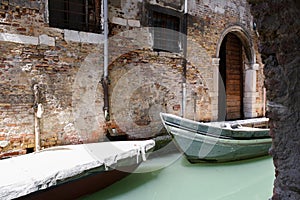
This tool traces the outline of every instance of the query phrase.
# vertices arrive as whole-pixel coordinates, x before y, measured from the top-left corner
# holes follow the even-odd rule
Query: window
[[[180,20],[178,17],[158,12],[154,11],[152,13],[152,26],[155,27],[154,30],[154,44],[153,49],[156,50],[160,50],[172,52],[179,52],[180,50]]]
[[[101,31],[100,14],[101,0],[49,0],[49,25],[52,27],[82,31],[92,32],[96,33],[100,33]]]

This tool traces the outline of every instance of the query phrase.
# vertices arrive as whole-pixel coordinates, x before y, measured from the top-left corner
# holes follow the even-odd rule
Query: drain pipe
[[[266,89],[267,88],[263,87],[263,115],[265,118],[266,114]]]
[[[34,98],[34,123],[35,141],[35,152],[39,152],[40,150],[40,132],[41,134],[40,127],[40,120],[42,117],[43,111],[43,107],[41,103],[40,102],[40,89],[38,84],[36,84],[33,86]]]
[[[104,96],[104,105],[103,109],[104,113],[104,118],[105,116],[106,121],[109,121],[109,110],[108,91],[108,87],[109,83],[108,74],[108,2],[107,0],[103,0],[103,9],[104,17],[103,15],[104,21],[104,72],[102,80],[101,80],[103,88]]]
[[[184,4],[185,2],[184,7],[184,14],[187,14],[188,12],[188,0],[185,0]]]
[[[182,64],[183,70],[182,95],[182,105],[181,116],[184,117],[186,116],[186,80],[186,71],[187,71],[186,67],[187,63],[186,56],[187,58],[187,19],[188,7],[187,9],[188,4],[187,1],[189,0],[185,0],[184,5],[184,16],[183,31],[184,35],[183,40],[183,59]]]

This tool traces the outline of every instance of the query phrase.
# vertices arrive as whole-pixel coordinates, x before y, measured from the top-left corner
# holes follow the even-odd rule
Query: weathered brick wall
[[[110,87],[111,93],[111,113],[112,127],[117,127],[118,131],[125,132],[130,135],[138,137],[152,136],[158,133],[160,127],[159,122],[155,122],[158,118],[154,116],[150,118],[149,114],[151,107],[155,107],[156,113],[160,111],[166,111],[172,113],[179,114],[182,107],[182,90],[181,86],[183,73],[182,60],[182,52],[176,59],[172,58],[172,54],[151,52],[151,35],[147,29],[142,29],[142,27],[147,26],[148,9],[147,4],[155,5],[172,10],[174,9],[182,13],[184,9],[184,1],[136,1],[127,0],[123,1],[116,1],[110,4],[110,11],[109,15],[111,36],[110,41],[110,54],[120,54],[120,58],[111,56],[110,75],[111,83]],[[259,54],[257,52],[257,36],[252,26],[252,17],[250,13],[250,8],[246,1],[205,1],[201,2],[197,1],[188,1],[188,33],[187,58],[188,62],[187,71],[187,94],[186,117],[203,121],[207,121],[216,119],[216,103],[217,99],[216,88],[215,62],[214,58],[218,58],[217,52],[218,46],[222,42],[221,37],[222,33],[229,27],[236,25],[244,28],[249,34],[251,41],[251,48],[255,50],[256,61],[259,65],[257,76],[255,100],[254,105],[257,116],[263,116],[263,78],[262,65]],[[153,101],[155,92],[145,86],[144,80],[147,84],[150,80],[154,86],[156,82],[166,87],[166,91],[160,91],[160,96],[168,95],[172,91],[174,98],[172,100],[167,97],[162,100],[157,96],[158,107],[154,106]],[[129,82],[123,82],[122,86],[129,85],[122,91],[118,91],[117,97],[121,100],[115,102],[113,94],[119,85],[128,75]],[[136,99],[128,98],[133,94],[141,97]],[[248,60],[245,55],[245,62],[253,62]],[[122,97],[124,97],[122,106],[117,105],[122,103]],[[140,85],[132,90],[132,86]],[[155,123],[159,128],[153,128]],[[140,121],[135,123],[135,119],[139,119]],[[140,69],[147,70],[141,72]],[[131,70],[136,72],[131,74]],[[130,41],[124,42],[129,38]],[[114,118],[123,118],[118,120]],[[156,90],[160,90],[159,86]],[[135,90],[140,91],[139,94]]]
[[[149,137],[159,134],[162,128],[162,124],[159,116],[159,112],[167,112],[181,115],[182,97],[182,56],[170,53],[160,53],[154,52],[150,49],[144,50],[135,50],[122,55],[110,65],[111,88],[110,92],[111,108],[111,118],[118,132],[124,132],[134,138]],[[187,82],[187,108],[190,119],[200,115],[205,119],[210,120],[210,101],[207,89],[206,84],[201,76],[201,72],[194,66],[188,63]]]
[[[208,82],[208,87],[212,89],[213,87],[213,77],[211,77],[213,73],[212,64],[213,63],[212,58],[216,58],[218,46],[221,43],[220,38],[224,31],[229,28],[236,25],[244,28],[249,34],[255,53],[256,58],[255,62],[260,65],[257,72],[256,95],[256,100],[255,104],[257,116],[263,116],[263,83],[264,77],[262,68],[263,68],[257,45],[258,37],[256,33],[253,29],[253,20],[250,11],[250,7],[245,0],[237,1],[227,1],[207,0],[200,3],[195,0],[189,1],[189,12],[190,16],[188,22],[189,26],[188,33],[188,37],[193,45],[188,46],[191,59],[196,61],[193,63],[198,63],[203,71],[207,71],[207,76],[203,76]],[[201,54],[199,54],[197,48],[194,48],[195,44],[201,49]],[[250,62],[244,55],[244,62]],[[216,101],[216,97],[212,97],[212,101]],[[244,77],[245,75],[245,68],[244,70]]]
[[[48,147],[53,145],[99,141],[104,136],[104,119],[101,120],[103,103],[102,87],[98,82],[101,78],[103,65],[102,58],[103,47],[90,39],[98,35],[91,35],[48,27],[44,14],[45,7],[43,1],[1,1],[0,50],[0,122],[0,140],[3,144],[0,148],[0,157],[11,154],[25,153],[25,149],[34,147],[34,101],[33,85],[38,84],[40,89],[41,97],[40,102],[43,106],[44,112],[40,121],[41,139],[41,147]],[[95,99],[92,103],[86,101],[86,99]],[[94,77],[90,76],[89,71],[93,72]],[[93,124],[88,127],[84,124]],[[73,34],[78,37],[69,36]]]
[[[47,8],[44,1],[15,1],[2,1],[1,7],[0,38],[1,43],[0,94],[0,137],[2,141],[9,141],[8,145],[2,148],[2,152],[13,150],[30,148],[34,146],[34,102],[33,85],[39,84],[41,92],[41,102],[44,108],[44,114],[40,121],[41,127],[41,146],[46,147],[54,145],[97,141],[102,140],[107,128],[116,128],[118,132],[124,132],[133,137],[151,137],[158,134],[162,127],[158,114],[161,110],[180,115],[182,107],[183,56],[182,52],[177,54],[152,51],[152,43],[151,32],[147,27],[147,5],[151,4],[182,13],[184,9],[184,0],[147,1],[124,0],[110,1],[109,8],[109,84],[110,121],[105,122],[103,112],[103,91],[100,82],[103,72],[103,35],[51,28],[47,22]],[[216,104],[217,98],[216,83],[218,60],[218,49],[222,40],[221,36],[226,28],[236,25],[244,28],[252,38],[253,49],[257,50],[256,42],[257,37],[252,28],[252,19],[249,11],[249,7],[244,0],[238,1],[224,1],[209,0],[203,1],[189,0],[188,18],[187,81],[186,85],[187,93],[186,117],[197,120],[208,121],[216,119]],[[262,116],[262,72],[258,69],[257,76],[256,112],[258,116]],[[258,53],[256,61],[262,68]]]
[[[269,103],[267,116],[270,118],[270,123],[271,135],[273,139],[273,143],[271,151],[276,171],[276,178],[274,184],[272,200],[296,200],[300,199],[300,159],[300,148],[299,144],[300,122],[299,118],[300,108],[300,86],[299,82],[300,78],[299,70],[300,56],[299,48],[300,46],[299,38],[300,24],[298,19],[300,14],[300,6],[299,1],[295,0],[265,1],[260,1],[248,0],[252,5],[252,12],[257,22],[258,29],[260,36],[260,50],[265,63],[264,71],[266,78],[265,83],[267,90],[267,96]]]

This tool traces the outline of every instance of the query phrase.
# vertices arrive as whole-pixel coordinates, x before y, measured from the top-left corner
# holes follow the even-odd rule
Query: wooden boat
[[[146,159],[146,153],[150,151],[154,148],[155,144],[154,140],[147,140],[145,141],[129,141],[105,142],[89,144],[60,146],[49,148],[39,152],[6,159],[0,161],[0,199],[44,199],[74,199],[84,195],[98,191],[112,184],[133,172],[142,161]]]
[[[266,135],[266,130],[257,128],[239,127],[235,129],[227,126],[223,128],[214,126],[210,124],[196,122],[178,117],[170,114],[161,113],[161,119],[166,129],[173,137],[177,146],[185,155],[190,162],[225,162],[246,159],[267,155],[271,146],[272,141],[270,137]],[[248,131],[251,136],[246,136]],[[194,125],[191,127],[188,125]]]
[[[218,122],[204,123],[191,120],[187,119],[174,115],[165,113],[160,114],[162,120],[165,125],[169,126],[178,127],[182,129],[201,134],[209,135],[213,136],[217,136],[221,138],[247,139],[269,138],[269,128],[254,128],[250,127],[242,126],[242,124],[252,124],[266,122],[269,120],[267,118],[253,119],[222,122]]]

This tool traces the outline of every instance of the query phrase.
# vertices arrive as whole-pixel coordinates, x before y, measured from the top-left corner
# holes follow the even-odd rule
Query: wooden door
[[[238,37],[233,34],[229,33],[224,39],[221,47],[220,58],[220,73],[225,86],[226,94],[226,100],[226,120],[241,119],[244,117],[243,112],[243,64],[242,49],[242,45]]]

